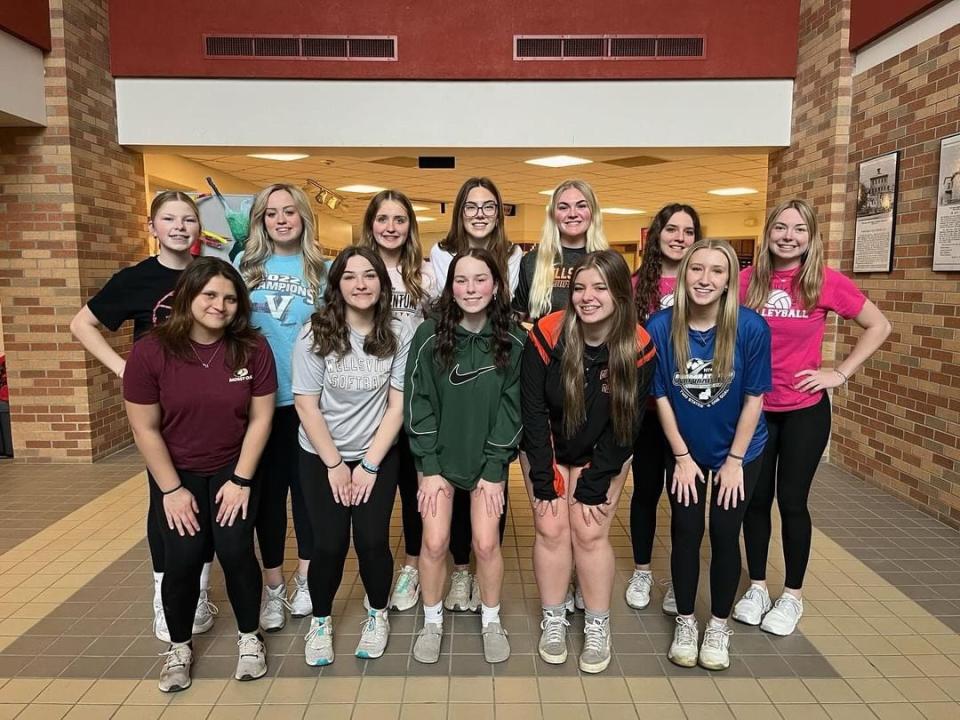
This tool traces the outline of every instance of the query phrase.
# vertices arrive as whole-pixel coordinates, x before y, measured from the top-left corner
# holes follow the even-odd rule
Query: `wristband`
[[[342,455],[339,460],[336,464],[327,466],[328,465],[325,465],[326,469],[331,470],[336,468],[343,464],[343,460]]]
[[[734,452],[728,452],[728,457],[732,458],[741,462],[741,464],[744,460],[744,457],[733,453]]]
[[[230,481],[242,488],[250,488],[252,485],[252,480],[241,477],[234,473]]]
[[[835,369],[834,372],[840,376],[842,378],[843,384],[846,384],[848,380],[848,377],[841,371],[839,369]]]
[[[176,492],[177,491],[183,487],[182,483],[177,485],[175,488],[169,490],[163,491],[165,490],[161,490],[162,495],[166,496]]]
[[[365,458],[361,460],[360,467],[366,472],[372,475],[377,475],[380,469],[379,466],[374,465],[370,463]]]
[[[690,451],[689,450],[685,452],[680,454],[675,454],[673,458],[677,459],[690,455]]]

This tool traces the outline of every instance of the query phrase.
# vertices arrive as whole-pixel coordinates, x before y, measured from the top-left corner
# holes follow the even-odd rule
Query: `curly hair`
[[[665,206],[654,216],[648,229],[641,264],[635,274],[636,284],[634,296],[639,324],[643,325],[652,313],[659,308],[659,283],[661,278],[663,255],[660,245],[660,235],[674,213],[683,212],[690,216],[694,226],[694,243],[702,239],[702,231],[699,216],[694,208],[686,204],[674,203]]]
[[[346,318],[346,302],[340,289],[340,283],[350,258],[360,256],[368,260],[379,278],[380,290],[374,310],[373,330],[364,338],[363,352],[384,359],[396,353],[399,341],[391,327],[392,315],[391,311],[392,285],[385,266],[378,253],[366,247],[348,246],[337,255],[329,270],[329,278],[324,295],[324,305],[312,315],[310,322],[314,340],[311,350],[321,357],[334,354],[341,358],[350,353],[350,330]]]
[[[469,257],[481,261],[487,266],[495,284],[494,296],[486,309],[487,317],[491,325],[493,333],[495,365],[502,370],[509,366],[512,344],[509,333],[512,323],[508,287],[505,283],[503,274],[491,251],[480,248],[470,248],[456,255],[452,261],[443,291],[433,307],[433,311],[436,321],[436,337],[434,351],[435,357],[441,368],[449,368],[453,363],[456,351],[456,329],[464,315],[453,296],[453,286],[457,266],[461,259]]]

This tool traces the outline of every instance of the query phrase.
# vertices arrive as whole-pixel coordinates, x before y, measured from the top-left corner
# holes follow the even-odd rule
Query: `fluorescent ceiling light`
[[[337,188],[338,191],[365,194],[371,194],[380,192],[384,190],[384,188],[376,186],[361,184],[355,184]]]
[[[420,222],[432,222],[436,220],[436,218],[435,217],[423,216],[418,215],[417,217],[417,221]]]
[[[554,190],[550,189],[551,190],[545,190],[539,191],[538,195],[539,194],[547,196],[552,196]]]
[[[721,196],[735,196],[753,194],[759,193],[757,189],[745,187],[733,187],[729,188],[724,188],[706,191],[710,194]]]
[[[429,209],[429,207],[425,205],[422,205],[414,204],[410,207],[416,212],[419,212],[424,211]]]
[[[636,215],[643,214],[646,212],[640,209],[609,207],[607,208],[602,208],[601,212],[606,214],[617,215]]]
[[[306,154],[290,153],[267,153],[265,154],[249,154],[247,157],[258,159],[271,160],[286,162],[299,160],[309,158],[310,156]]]
[[[554,168],[573,166],[593,163],[593,160],[564,155],[558,155],[528,160],[524,162],[528,164]]]

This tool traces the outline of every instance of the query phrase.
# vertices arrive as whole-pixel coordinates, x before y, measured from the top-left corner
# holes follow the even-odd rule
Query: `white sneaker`
[[[802,599],[797,598],[791,594],[784,592],[771,609],[764,617],[760,627],[763,631],[782,636],[786,636],[793,633],[803,613]]]
[[[406,564],[400,571],[390,599],[389,607],[398,611],[405,611],[415,606],[419,600],[420,594],[419,576],[418,569]]]
[[[665,585],[665,591],[662,603],[662,613],[673,616],[677,616],[678,612],[675,594],[672,582],[668,581],[662,581],[662,584]]]
[[[634,570],[625,592],[625,599],[628,606],[635,609],[643,609],[649,605],[652,587],[654,580],[651,572],[642,570]]]
[[[285,585],[274,588],[264,584],[264,593],[260,613],[260,627],[267,632],[276,632],[284,627],[286,619],[286,610],[287,606]]]
[[[478,613],[481,611],[482,601],[481,590],[478,577],[474,574],[472,577],[472,585],[468,610],[471,612]]]
[[[697,664],[698,654],[698,628],[696,619],[692,617],[677,616],[674,638],[668,653],[668,660],[682,667],[693,667]]]
[[[307,578],[301,577],[298,573],[294,575],[295,587],[293,594],[289,599],[288,604],[292,617],[297,618],[307,617],[312,615],[312,601],[309,590]]]
[[[447,610],[461,612],[471,611],[471,605],[470,607],[473,584],[473,578],[469,570],[455,570],[451,576],[451,582],[450,589],[444,601],[444,606]]]
[[[169,693],[185,690],[190,687],[192,682],[190,673],[192,662],[192,647],[188,644],[171,645],[168,651],[161,654],[166,657],[160,676],[158,687],[162,692]]]
[[[752,584],[735,606],[732,613],[732,617],[739,622],[753,626],[759,625],[764,615],[771,610],[771,602],[768,590],[763,586],[756,584]]]
[[[153,605],[154,612],[153,631],[156,637],[160,640],[169,643],[171,642],[167,624],[161,601],[155,598]]]
[[[611,644],[609,618],[602,620],[597,620],[585,623],[584,632],[584,644],[579,659],[579,668],[582,672],[591,673],[598,673],[603,671],[608,667],[611,660]]]
[[[202,590],[200,594],[193,623],[192,631],[194,635],[204,633],[210,630],[214,624],[214,618],[219,612],[218,607],[213,603],[209,601],[207,590]]]
[[[267,671],[265,644],[259,634],[241,634],[238,639],[239,656],[235,674],[235,679],[242,681],[254,680],[264,676]]]
[[[331,617],[322,618],[312,617],[310,627],[305,637],[305,648],[304,652],[306,665],[314,666],[324,666],[333,663],[335,657],[333,647],[333,629]]]
[[[544,611],[540,627],[542,631],[538,646],[538,652],[541,658],[548,664],[562,664],[567,660],[566,631],[570,624],[565,615],[565,611],[554,615],[552,611]]]
[[[360,640],[355,652],[356,657],[364,659],[374,659],[382,656],[388,643],[390,628],[387,610],[370,610],[367,618],[363,623]]]
[[[719,626],[714,625],[712,621],[707,624],[699,654],[699,665],[710,670],[725,670],[729,668],[729,639],[733,632],[726,624]]]

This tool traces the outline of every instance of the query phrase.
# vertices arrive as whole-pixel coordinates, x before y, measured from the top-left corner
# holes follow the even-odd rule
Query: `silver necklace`
[[[689,328],[695,333],[700,344],[705,347],[708,343],[707,337],[705,336],[704,332],[708,333],[710,332],[709,328],[707,331],[701,331],[695,328]]]
[[[207,362],[203,361],[197,351],[194,342],[190,341],[191,347],[199,363],[206,369],[208,369],[219,352],[221,347],[223,344],[223,339],[222,336],[217,346]]]

